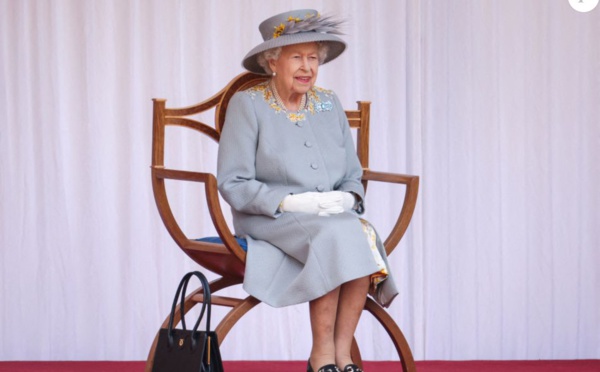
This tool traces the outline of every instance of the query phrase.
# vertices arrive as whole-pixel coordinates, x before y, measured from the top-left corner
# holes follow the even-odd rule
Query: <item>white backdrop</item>
[[[179,277],[196,266],[172,243],[157,214],[150,188],[151,97],[167,98],[169,106],[185,106],[209,97],[240,71],[241,57],[261,40],[256,26],[265,18],[285,10],[308,7],[346,17],[348,49],[338,60],[321,68],[318,85],[334,89],[349,109],[356,100],[373,100],[371,168],[378,170],[421,175],[421,196],[409,233],[391,258],[402,292],[389,311],[402,326],[417,359],[517,359],[600,358],[600,191],[600,9],[577,14],[565,0],[246,1],[86,0],[0,0],[0,360],[143,360],[168,308]],[[237,326],[223,344],[224,359],[307,359],[310,345],[306,305],[274,310],[262,304]],[[178,213],[191,235],[211,235],[210,223],[204,214],[199,188],[174,187]],[[184,155],[168,155],[171,164],[197,169],[215,160],[214,146],[176,131],[168,136],[169,143],[184,150]],[[399,204],[398,190],[372,185],[369,190],[369,218],[386,234]],[[393,347],[367,313],[356,335],[366,360],[395,359]]]

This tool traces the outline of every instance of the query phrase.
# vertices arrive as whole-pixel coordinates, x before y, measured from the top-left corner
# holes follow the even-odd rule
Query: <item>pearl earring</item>
[[[274,78],[276,76],[276,72],[273,72],[272,75]]]

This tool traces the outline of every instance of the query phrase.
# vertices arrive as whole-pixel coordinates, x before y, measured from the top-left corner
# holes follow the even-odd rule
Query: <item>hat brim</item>
[[[328,44],[329,48],[327,55],[322,65],[338,57],[346,49],[346,43],[337,36],[330,34],[315,32],[303,32],[298,34],[285,35],[265,41],[254,48],[244,57],[242,64],[244,68],[251,72],[259,74],[266,74],[265,70],[258,63],[257,58],[259,54],[267,50],[285,46],[310,42],[324,42]]]

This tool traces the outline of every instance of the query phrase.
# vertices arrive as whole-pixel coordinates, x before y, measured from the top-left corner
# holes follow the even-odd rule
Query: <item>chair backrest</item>
[[[210,173],[194,172],[164,168],[165,144],[165,127],[170,126],[180,126],[195,130],[208,136],[218,143],[225,120],[225,116],[230,99],[238,91],[247,89],[268,79],[268,77],[251,73],[242,73],[233,79],[226,87],[209,99],[192,106],[180,108],[166,108],[166,99],[154,99],[153,114],[152,181],[154,195],[160,215],[169,233],[182,250],[195,261],[210,270],[223,275],[243,276],[245,257],[245,252],[239,245],[230,230],[223,215],[218,195],[216,177]],[[223,244],[196,241],[187,237],[179,226],[170,206],[165,185],[167,179],[204,183],[209,213]],[[369,132],[370,102],[359,101],[357,110],[347,110],[346,113],[351,127],[357,129],[357,153],[363,168],[368,169],[369,159]],[[214,109],[214,125],[208,125],[190,117]],[[366,188],[367,179],[363,180]]]

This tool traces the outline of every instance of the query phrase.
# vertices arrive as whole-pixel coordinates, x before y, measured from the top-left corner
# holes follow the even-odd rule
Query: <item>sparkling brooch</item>
[[[333,109],[333,105],[332,102],[328,101],[324,102],[316,102],[315,104],[315,108],[316,112],[319,112],[330,111]]]

